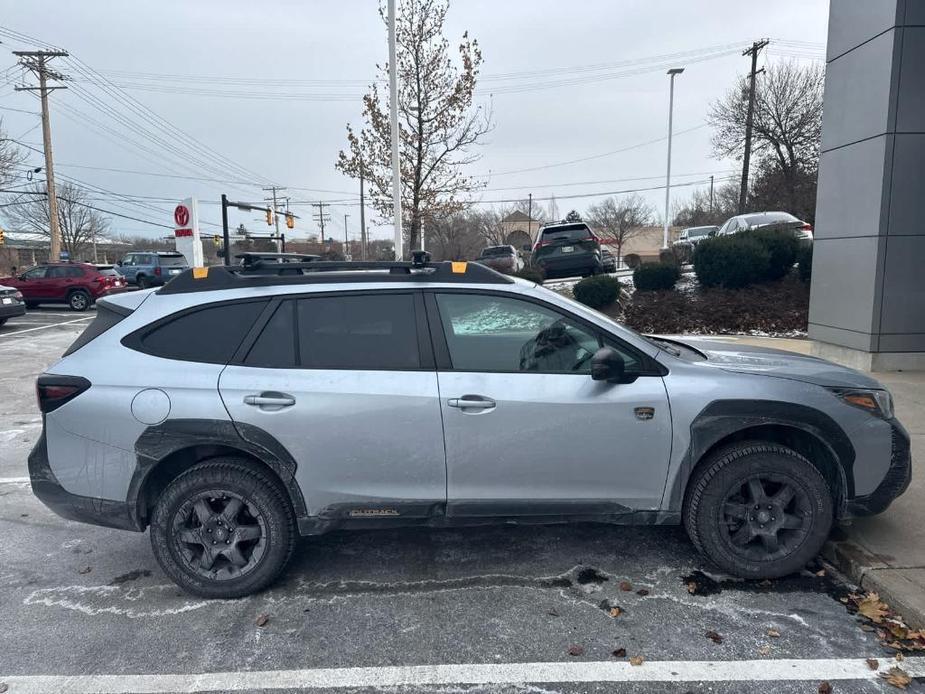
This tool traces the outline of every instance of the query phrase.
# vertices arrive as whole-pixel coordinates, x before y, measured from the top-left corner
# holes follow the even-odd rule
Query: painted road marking
[[[11,332],[7,332],[0,334],[0,337],[7,337],[19,334],[61,326],[67,325],[79,322],[93,319],[96,316],[88,316],[82,318],[56,323],[46,325],[39,327],[32,328]]]
[[[636,667],[627,662],[548,662],[497,664],[472,664],[339,668],[266,671],[246,671],[186,674],[92,675],[62,676],[0,676],[11,692],[26,694],[53,692],[60,694],[167,694],[172,693],[189,694],[206,691],[260,691],[276,689],[319,689],[440,685],[477,685],[611,682],[720,682],[873,680],[879,675],[862,659],[782,659],[734,661],[651,661]],[[906,659],[897,665],[914,677],[925,676],[925,657]],[[894,666],[894,662],[883,660],[882,671]]]
[[[26,483],[30,481],[30,477],[13,477],[11,478],[0,478],[0,484],[15,484]]]

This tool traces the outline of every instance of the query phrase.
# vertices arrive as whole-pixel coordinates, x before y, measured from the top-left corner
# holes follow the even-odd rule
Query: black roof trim
[[[245,266],[216,266],[188,269],[165,284],[157,293],[167,295],[253,287],[317,284],[354,284],[392,282],[408,282],[470,284],[513,284],[512,279],[485,266],[471,261],[456,263],[448,261],[427,264],[422,267],[409,262],[393,261],[330,261],[284,262],[256,260]]]

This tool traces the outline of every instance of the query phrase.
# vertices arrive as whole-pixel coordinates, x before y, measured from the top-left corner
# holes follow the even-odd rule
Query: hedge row
[[[704,287],[740,288],[756,283],[777,280],[788,274],[796,261],[799,248],[798,241],[790,231],[757,231],[705,239],[698,244],[694,253],[693,264],[699,283]]]

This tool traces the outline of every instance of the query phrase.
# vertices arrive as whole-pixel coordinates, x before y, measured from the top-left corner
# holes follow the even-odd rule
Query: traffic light
[[[0,245],[3,245],[4,243],[4,231],[1,226],[0,229]]]
[[[213,243],[217,245],[221,243],[221,237],[217,234],[216,234],[212,236],[212,239]]]
[[[292,212],[287,212],[285,216],[286,220],[286,226],[289,230],[294,228],[294,216]]]
[[[266,221],[267,225],[272,225],[273,221],[272,212],[268,207],[266,210]]]

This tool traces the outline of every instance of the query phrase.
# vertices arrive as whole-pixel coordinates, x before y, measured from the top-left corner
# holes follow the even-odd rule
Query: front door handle
[[[490,398],[477,395],[465,395],[460,398],[452,398],[448,400],[448,406],[461,409],[469,409],[486,410],[496,407],[496,402]]]
[[[245,404],[258,407],[262,409],[275,410],[295,405],[296,399],[292,396],[284,393],[270,392],[262,392],[264,393],[247,395],[243,399]]]

